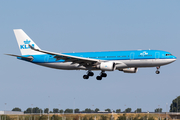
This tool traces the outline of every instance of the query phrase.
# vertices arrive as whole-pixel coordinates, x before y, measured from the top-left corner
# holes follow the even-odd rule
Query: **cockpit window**
[[[166,56],[172,56],[172,54],[166,54]]]

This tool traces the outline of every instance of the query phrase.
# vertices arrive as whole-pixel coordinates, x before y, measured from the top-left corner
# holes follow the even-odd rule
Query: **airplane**
[[[21,55],[7,54],[6,55],[14,56],[21,60],[33,63],[39,65],[47,67],[56,69],[69,70],[86,70],[87,74],[83,75],[84,80],[85,79],[89,79],[89,77],[94,76],[93,70],[94,71],[101,71],[99,76],[96,77],[97,80],[103,80],[101,79],[107,77],[106,71],[113,71],[117,70],[122,71],[125,73],[136,73],[138,70],[138,68],[147,67],[156,67],[156,74],[160,73],[159,68],[160,70],[160,66],[166,65],[176,61],[177,58],[169,52],[164,51],[160,50],[138,50],[118,51],[114,51],[92,52],[82,52],[62,53],[58,53],[41,50],[27,34],[21,29],[14,29],[14,33],[17,40]]]

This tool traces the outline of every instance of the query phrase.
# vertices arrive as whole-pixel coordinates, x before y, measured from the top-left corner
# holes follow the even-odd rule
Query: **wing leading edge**
[[[61,59],[66,60],[63,62],[72,62],[72,64],[78,63],[79,64],[84,66],[95,65],[100,64],[98,63],[102,62],[102,60],[94,59],[87,58],[74,56],[62,54],[60,53],[56,53],[42,50],[36,49],[32,46],[29,44],[29,45],[31,49],[42,53],[49,54],[54,56],[55,59],[56,57],[56,61],[61,60]]]

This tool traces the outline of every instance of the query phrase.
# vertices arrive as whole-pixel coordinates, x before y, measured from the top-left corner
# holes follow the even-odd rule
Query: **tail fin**
[[[32,44],[30,45],[37,49],[40,49],[32,40],[22,29],[14,29],[14,33],[16,37],[18,44],[20,50],[22,55],[33,55],[42,54],[42,53],[35,51],[30,48],[28,44]]]

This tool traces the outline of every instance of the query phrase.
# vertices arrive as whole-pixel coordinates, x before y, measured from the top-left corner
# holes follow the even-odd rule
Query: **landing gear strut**
[[[83,75],[84,80],[85,79],[89,79],[89,76],[94,76],[94,73],[90,71],[89,72],[88,70],[87,75]]]
[[[157,68],[157,69],[155,73],[158,74],[160,74],[160,70],[159,72],[160,66],[159,66],[155,68]]]
[[[102,77],[107,77],[107,75],[103,70],[100,74],[100,76],[97,76],[96,79],[98,80],[102,80]]]

